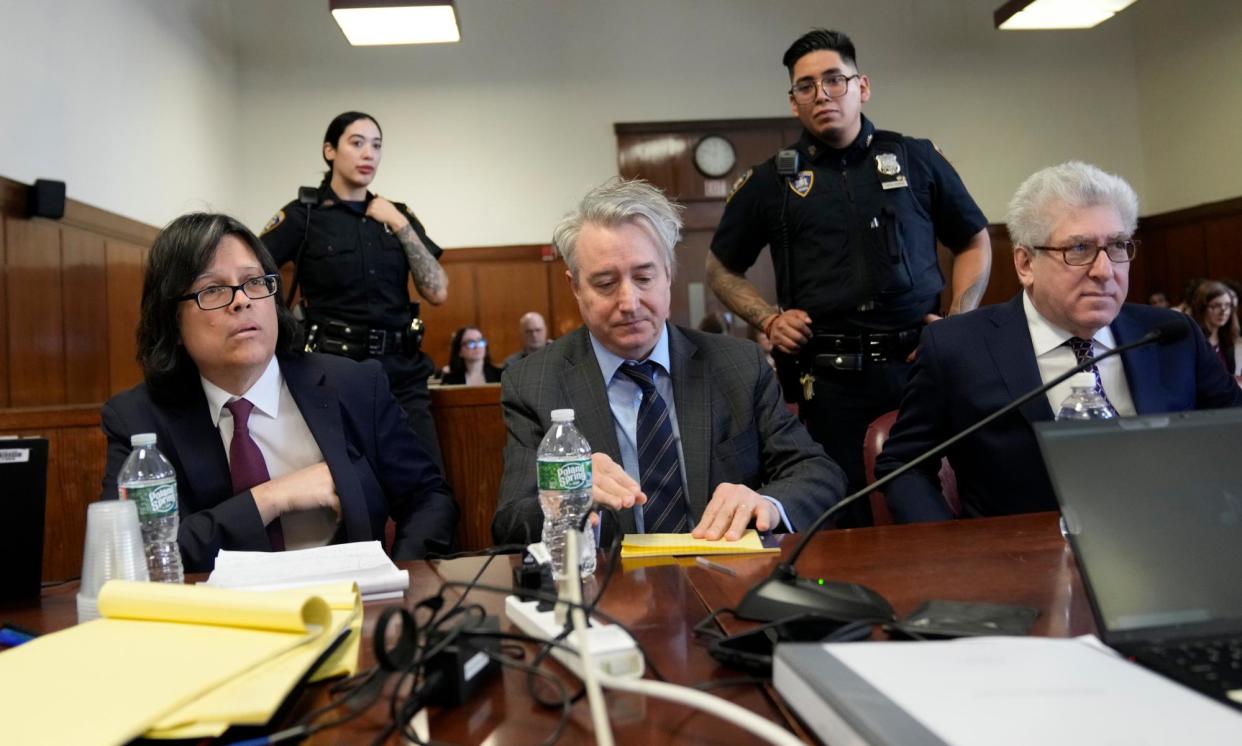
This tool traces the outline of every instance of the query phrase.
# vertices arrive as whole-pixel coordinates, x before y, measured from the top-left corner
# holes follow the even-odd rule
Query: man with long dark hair
[[[299,325],[279,300],[279,275],[271,255],[248,229],[228,216],[199,213],[177,218],[160,232],[147,258],[137,342],[145,382],[110,399],[102,410],[103,429],[109,442],[102,496],[117,497],[117,476],[129,451],[131,434],[151,432],[177,472],[180,521],[178,540],[187,572],[211,570],[218,550],[280,550],[382,538],[389,516],[397,523],[392,555],[409,559],[450,545],[459,513],[437,467],[409,426],[378,363],[302,352]]]

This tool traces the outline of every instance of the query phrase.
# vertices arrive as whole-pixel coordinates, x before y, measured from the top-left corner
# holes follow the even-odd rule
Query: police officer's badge
[[[880,184],[883,190],[887,190],[907,187],[908,183],[905,176],[901,172],[901,165],[895,152],[876,153],[875,157],[877,172],[880,176]]]
[[[747,182],[753,174],[753,167],[752,169],[748,169],[737,178],[731,188],[731,189],[726,198],[726,203],[728,203],[733,197]]]
[[[897,176],[901,171],[901,167],[899,162],[895,153],[880,153],[875,155],[877,171],[884,176]]]
[[[277,227],[285,220],[285,212],[281,210],[267,222],[259,235],[264,235],[275,229]]]
[[[790,189],[800,197],[806,197],[813,185],[814,179],[814,174],[811,170],[800,171],[796,177],[787,180]]]

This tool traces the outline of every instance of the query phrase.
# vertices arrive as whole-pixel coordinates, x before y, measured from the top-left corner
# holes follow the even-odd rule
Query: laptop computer
[[[41,591],[46,485],[48,461],[48,441],[44,438],[22,438],[0,437],[0,546],[0,605],[37,599]]]
[[[1035,430],[1103,642],[1142,665],[1242,710],[1242,409],[1202,411],[1087,422],[1036,423]]]

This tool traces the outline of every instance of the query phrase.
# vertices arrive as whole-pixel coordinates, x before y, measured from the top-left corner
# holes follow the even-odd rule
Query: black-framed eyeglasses
[[[279,287],[279,274],[268,274],[249,279],[239,285],[218,285],[205,288],[199,291],[181,296],[174,299],[179,302],[194,300],[201,310],[214,310],[228,306],[233,300],[239,290],[248,298],[255,300],[266,298],[275,294]]]
[[[466,349],[474,350],[474,349],[487,347],[488,343],[486,339],[480,339],[476,340],[466,340],[462,341],[461,346]]]
[[[830,98],[838,98],[845,95],[848,89],[850,81],[860,77],[860,74],[848,75],[833,74],[824,76],[817,81],[813,80],[805,80],[797,82],[789,89],[789,93],[797,103],[804,104],[813,102],[817,94],[817,88],[822,88],[826,96]]]
[[[1114,239],[1103,244],[1091,243],[1079,243],[1068,246],[1057,247],[1047,246],[1034,246],[1029,248],[1041,251],[1059,252],[1066,263],[1072,266],[1085,266],[1093,264],[1101,251],[1105,251],[1110,261],[1114,263],[1125,263],[1133,260],[1141,242],[1135,239]]]

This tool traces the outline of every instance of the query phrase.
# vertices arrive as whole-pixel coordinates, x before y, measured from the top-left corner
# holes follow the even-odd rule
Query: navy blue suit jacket
[[[1021,294],[1010,301],[941,320],[926,327],[896,421],[876,465],[876,477],[882,477],[1042,384],[1023,308]],[[1167,310],[1126,303],[1110,327],[1118,345],[1132,342],[1163,323],[1179,320],[1188,326],[1188,334],[1175,344],[1144,346],[1121,354],[1125,375],[1138,414],[1148,414],[1242,405],[1242,391],[1209,347],[1197,325],[1189,317]],[[964,516],[993,516],[1057,509],[1057,503],[1030,423],[1055,418],[1046,396],[1040,396],[960,442],[945,452],[955,473]],[[938,482],[939,458],[898,478],[885,490],[888,505],[898,523],[951,519]]]
[[[394,518],[396,535],[391,554],[398,559],[420,558],[430,550],[446,551],[454,536],[459,511],[441,475],[393,397],[380,364],[373,361],[362,363],[331,355],[299,354],[277,358],[284,380],[323,456],[335,483],[342,510],[338,541],[383,540],[387,518]],[[234,495],[226,453],[218,429],[214,425],[197,375],[174,401],[155,397],[144,383],[112,397],[102,408],[102,426],[109,442],[102,498],[117,497],[117,476],[130,450],[130,434],[153,431],[159,448],[177,470],[180,511],[179,545],[187,572],[210,571],[218,550],[270,550],[268,536],[250,491]]]

